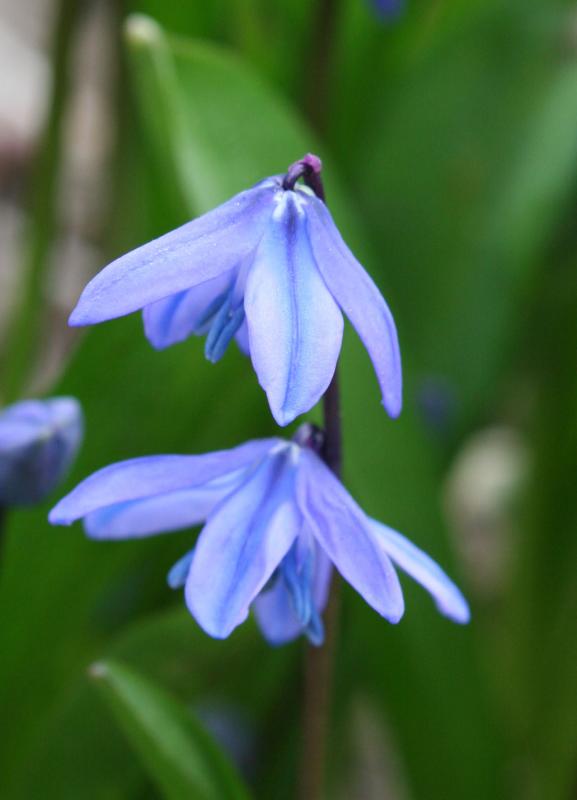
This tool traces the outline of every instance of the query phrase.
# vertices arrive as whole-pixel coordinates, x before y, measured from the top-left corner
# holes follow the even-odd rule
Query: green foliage
[[[193,797],[203,800],[245,800],[248,796],[241,781],[192,713],[177,703],[154,683],[118,662],[108,661],[94,663],[90,669],[90,675],[100,688],[119,724],[141,759],[144,768],[156,782],[164,797],[176,800]]]

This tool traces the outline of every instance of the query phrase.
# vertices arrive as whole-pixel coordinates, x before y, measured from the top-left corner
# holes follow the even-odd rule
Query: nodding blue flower
[[[34,505],[43,501],[65,476],[77,453],[83,437],[83,414],[78,401],[71,397],[58,397],[44,400],[26,400],[7,407],[0,414],[0,506],[6,507]]]
[[[249,354],[276,421],[283,426],[310,409],[325,392],[334,373],[342,342],[344,312],[361,338],[374,364],[387,412],[394,418],[400,413],[402,401],[401,363],[395,323],[379,290],[345,244],[325,204],[307,187],[278,176],[266,179],[204,215],[117,259],[102,271],[86,286],[70,318],[70,325],[89,325],[143,310],[146,337],[159,350],[194,335],[206,335],[205,354],[210,361],[219,361],[233,337],[245,354]],[[320,160],[311,154],[296,164],[307,163],[310,169],[320,173]]]
[[[252,606],[265,638],[278,645],[303,633],[318,645],[323,639],[322,619],[333,565],[378,613],[394,624],[400,620],[404,610],[403,594],[393,564],[403,569],[431,593],[441,613],[462,624],[469,620],[468,605],[458,589],[432,560],[400,534],[368,517],[312,448],[300,443],[308,440],[298,433],[293,442],[278,438],[251,441],[231,450],[191,456],[169,455],[139,458],[114,464],[87,478],[52,510],[49,520],[54,524],[69,524],[82,517],[87,535],[96,539],[126,539],[177,530],[205,523],[195,546],[169,572],[169,584],[174,587],[184,586],[187,606],[201,627],[212,637],[225,638],[246,619]]]

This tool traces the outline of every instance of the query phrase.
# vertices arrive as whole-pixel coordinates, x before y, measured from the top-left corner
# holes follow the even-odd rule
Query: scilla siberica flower
[[[400,356],[394,320],[379,290],[345,244],[325,204],[306,186],[297,185],[296,180],[307,171],[312,186],[322,167],[319,158],[309,155],[291,167],[287,175],[268,178],[208,213],[115,260],[88,284],[70,318],[70,325],[88,325],[119,317],[143,308],[145,332],[151,343],[159,350],[194,335],[206,335],[205,354],[210,361],[219,361],[233,337],[251,359],[260,383],[267,394],[273,417],[283,426],[311,408],[327,389],[335,370],[343,334],[343,311],[354,326],[368,351],[376,371],[386,409],[393,418],[400,414],[402,389]]]
[[[79,404],[73,397],[57,397],[44,400],[26,400],[5,408],[0,414],[0,506],[5,507],[34,505],[44,500],[65,476],[77,453],[83,437],[83,415]]]
[[[310,426],[304,425],[292,441],[276,438],[252,441],[230,450],[191,456],[169,455],[134,459],[106,467],[85,480],[55,507],[49,517],[53,524],[68,524],[82,517],[87,534],[94,539],[120,539],[146,536],[206,523],[194,548],[171,569],[168,582],[174,587],[184,585],[187,606],[201,627],[214,638],[225,638],[247,618],[251,605],[266,639],[280,645],[303,632],[317,645],[323,640],[321,614],[327,600],[332,564],[378,613],[391,622],[399,622],[404,610],[403,596],[393,562],[429,590],[442,614],[462,624],[469,620],[468,605],[458,589],[429,557],[399,534],[365,514],[311,446]]]

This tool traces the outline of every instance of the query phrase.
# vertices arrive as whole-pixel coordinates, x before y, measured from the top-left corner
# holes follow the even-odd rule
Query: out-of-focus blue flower
[[[405,4],[404,0],[368,0],[378,16],[385,21],[396,19],[402,12]]]
[[[168,576],[171,587],[184,585],[187,606],[202,628],[213,637],[225,638],[246,618],[252,605],[265,638],[280,645],[303,632],[316,644],[323,640],[321,616],[327,598],[332,564],[378,613],[391,622],[399,622],[404,610],[403,596],[393,562],[423,585],[432,595],[441,613],[460,623],[469,621],[469,607],[459,590],[429,557],[398,533],[366,516],[314,450],[295,441],[274,438],[252,441],[231,450],[192,456],[168,455],[135,459],[109,466],[85,480],[53,509],[49,520],[55,524],[68,524],[82,517],[87,534],[95,539],[125,539],[175,530],[206,522],[195,547],[175,565]]]
[[[233,337],[251,359],[276,421],[284,426],[318,402],[331,381],[341,347],[344,312],[360,336],[372,359],[388,414],[395,417],[400,413],[402,398],[401,362],[394,320],[377,287],[346,246],[325,204],[307,187],[291,183],[288,189],[285,177],[279,176],[264,180],[210,212],[112,262],[88,284],[70,318],[70,325],[94,324],[143,309],[146,336],[156,348],[165,348],[194,334],[206,336],[205,354],[213,362],[221,358]],[[302,159],[313,169],[320,173],[320,159],[310,155]]]
[[[0,413],[0,506],[4,507],[33,505],[42,501],[58,484],[64,477],[75,458],[83,437],[83,415],[79,403],[72,397],[58,397],[44,400],[26,400],[8,407]]]

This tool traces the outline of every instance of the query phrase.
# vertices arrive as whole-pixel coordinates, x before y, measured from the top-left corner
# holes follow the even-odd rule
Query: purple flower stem
[[[303,729],[299,783],[299,794],[302,800],[322,800],[324,789],[330,720],[333,668],[338,628],[340,591],[337,581],[334,576],[324,617],[325,639],[322,647],[308,646],[305,658],[303,712]],[[321,455],[329,468],[340,478],[342,469],[342,440],[338,365],[331,382],[323,398],[324,438]],[[322,165],[318,158],[308,155],[290,167],[284,181],[285,188],[292,188],[300,177],[324,203],[325,195],[321,174]]]
[[[310,50],[310,62],[307,71],[307,89],[305,99],[307,116],[316,130],[323,133],[326,126],[329,109],[331,75],[334,61],[334,41],[337,24],[339,0],[317,0],[316,15],[313,20],[312,40]]]
[[[330,725],[331,699],[340,605],[340,588],[338,576],[334,574],[324,618],[325,640],[322,647],[308,646],[305,659],[303,728],[299,793],[301,800],[321,800],[325,795],[326,762]],[[325,437],[322,452],[323,460],[337,476],[341,476],[342,454],[342,440],[338,373],[337,370],[323,398],[324,424]]]

